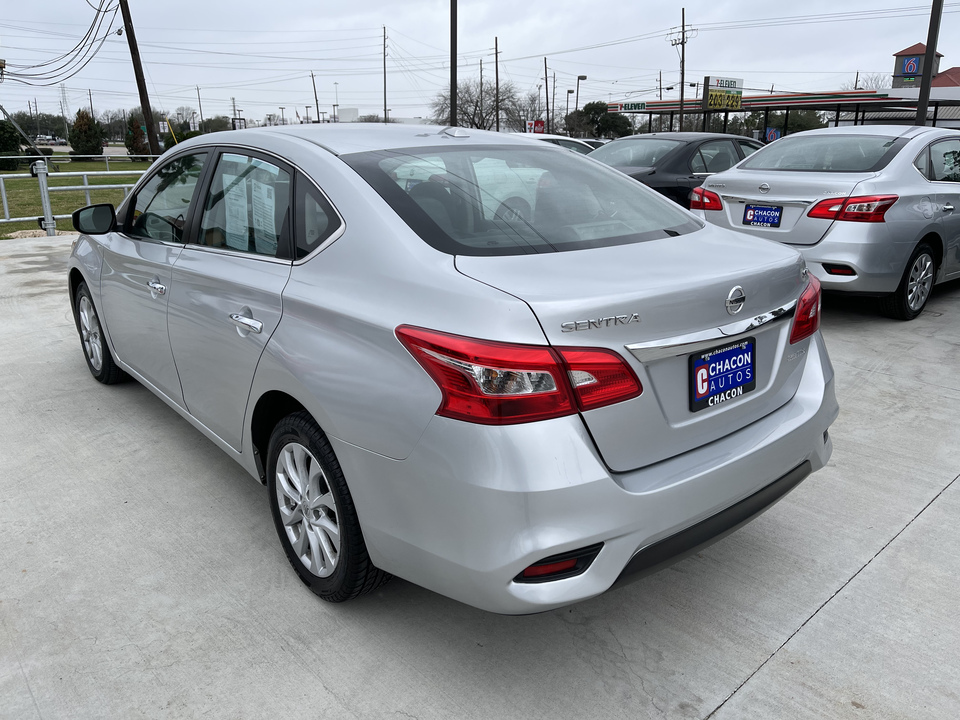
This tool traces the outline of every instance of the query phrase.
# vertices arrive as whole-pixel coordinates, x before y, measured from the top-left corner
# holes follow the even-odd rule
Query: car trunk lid
[[[704,188],[720,195],[723,205],[721,210],[704,212],[704,217],[711,223],[775,241],[796,245],[813,245],[820,241],[832,225],[833,220],[808,217],[809,210],[821,200],[846,198],[853,194],[859,183],[874,176],[874,173],[821,173],[733,169],[704,182]],[[767,222],[778,216],[778,223]]]
[[[796,364],[783,362],[793,307],[803,285],[801,257],[793,250],[709,227],[686,235],[612,247],[537,255],[488,257],[457,256],[458,271],[524,300],[537,316],[548,342],[556,347],[601,348],[615,351],[630,365],[644,386],[640,397],[581,413],[606,463],[613,471],[628,471],[683,453],[733,432],[777,409],[792,396],[799,381]],[[695,411],[691,408],[692,356],[748,340],[753,343],[755,388],[729,401]],[[737,287],[745,297],[742,312],[730,315],[726,303]],[[758,316],[771,321],[747,328]]]

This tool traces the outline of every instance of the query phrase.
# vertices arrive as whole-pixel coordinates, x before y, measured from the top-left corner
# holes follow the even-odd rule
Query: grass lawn
[[[9,212],[9,217],[41,217],[43,213],[37,178],[5,179],[8,175],[29,172],[29,167],[25,166],[15,172],[0,172],[0,178],[3,178]],[[69,157],[55,155],[48,159],[49,176],[48,183],[50,187],[83,185],[83,177],[57,177],[61,172],[102,172],[107,169],[104,161],[71,161]],[[125,176],[115,175],[103,177],[88,176],[90,186],[135,183],[141,173],[151,166],[149,162],[129,161],[122,157],[110,156],[110,172],[121,171],[133,173]],[[81,190],[50,193],[53,215],[67,214],[87,205],[85,192]],[[125,197],[122,189],[92,190],[90,192],[90,203],[111,203],[117,206]],[[26,223],[0,223],[0,239],[8,237],[10,233],[20,230],[38,230],[38,223],[34,220]],[[69,219],[57,220],[58,230],[72,230]]]

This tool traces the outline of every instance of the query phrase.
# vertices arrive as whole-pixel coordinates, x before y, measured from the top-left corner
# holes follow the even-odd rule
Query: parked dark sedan
[[[687,132],[670,132],[629,136],[612,141],[591,152],[589,156],[611,166],[640,181],[689,209],[691,191],[700,185],[709,175],[726,170],[764,145],[758,141],[741,136],[713,133]]]

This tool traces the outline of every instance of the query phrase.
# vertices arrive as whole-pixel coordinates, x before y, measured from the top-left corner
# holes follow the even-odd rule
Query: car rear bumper
[[[432,590],[483,609],[511,615],[540,612],[599,595],[632,574],[650,572],[739,527],[827,462],[833,447],[826,431],[838,414],[831,365],[818,332],[807,347],[803,379],[794,397],[776,411],[720,440],[632,472],[611,474],[604,466],[579,416],[506,427],[485,427],[435,417],[412,455],[399,462],[333,440],[354,498],[371,558],[378,567]],[[600,544],[602,548],[585,573],[563,579],[533,583],[514,581],[525,568],[550,556]]]
[[[835,222],[825,236],[818,244],[810,246],[798,245],[791,246],[802,253],[810,271],[816,276],[825,290],[881,295],[894,292],[900,283],[906,264],[915,245],[914,241],[896,241],[890,229],[878,223]],[[837,265],[851,267],[855,275],[840,275],[829,272],[825,265]]]

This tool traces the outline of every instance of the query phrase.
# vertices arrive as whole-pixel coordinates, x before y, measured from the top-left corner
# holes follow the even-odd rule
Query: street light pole
[[[579,112],[579,85],[581,80],[586,80],[588,76],[584,75],[578,75],[577,79],[576,92],[576,102],[575,111]],[[579,114],[578,117],[579,120]],[[579,133],[579,127],[578,130]]]
[[[284,114],[285,107],[284,106],[280,106],[279,108],[281,112],[281,125],[285,125],[285,121]]]
[[[568,135],[569,136],[571,135],[569,125],[569,101],[570,95],[574,93],[574,89],[567,89],[566,94],[566,113],[564,119]]]
[[[334,82],[335,90],[335,103],[333,107],[333,122],[339,122],[338,110],[339,106],[338,95],[338,82]]]
[[[306,111],[306,123],[309,124],[311,123],[309,114],[309,110],[312,106],[308,105],[306,107],[305,105]]]

